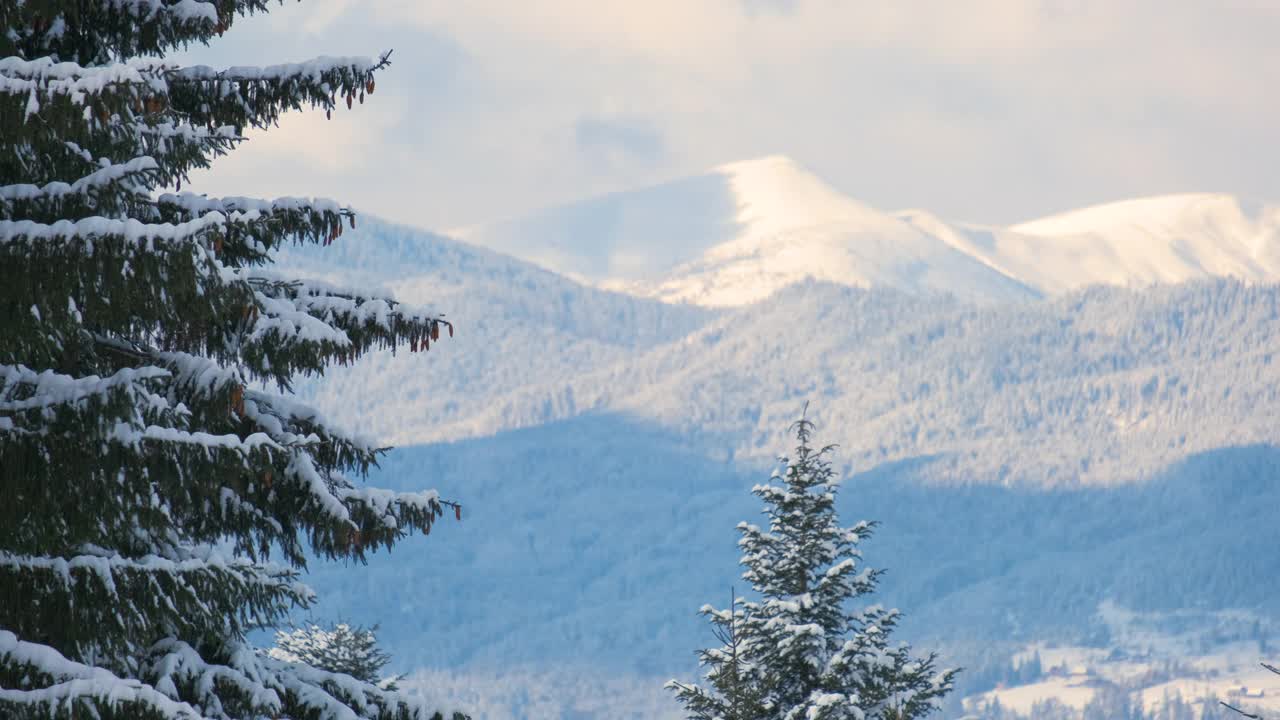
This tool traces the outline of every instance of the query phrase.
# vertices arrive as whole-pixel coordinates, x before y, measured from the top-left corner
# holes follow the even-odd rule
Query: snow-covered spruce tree
[[[700,662],[706,669],[706,686],[675,681],[668,684],[691,718],[703,720],[843,720],[920,718],[935,709],[937,701],[951,689],[955,671],[937,671],[935,654],[913,659],[906,645],[891,646],[889,637],[898,620],[898,612],[873,605],[854,609],[852,602],[874,591],[880,571],[861,567],[858,544],[874,527],[866,522],[847,528],[840,527],[833,503],[840,483],[826,458],[831,448],[814,449],[810,444],[814,425],[804,418],[792,427],[799,441],[793,459],[783,458],[784,473],[775,473],[769,484],[756,486],[752,492],[764,501],[769,528],[740,523],[743,573],[758,599],[736,599],[727,611],[704,606],[700,612],[712,623],[721,646],[700,651]]]
[[[301,663],[331,672],[347,674],[360,680],[386,687],[388,679],[393,683],[396,678],[382,678],[381,671],[390,661],[390,655],[379,648],[374,628],[353,627],[347,623],[337,623],[328,628],[312,623],[305,627],[276,633],[276,646],[270,649],[269,653],[272,657],[289,662]]]
[[[372,349],[403,345],[425,350],[447,324],[437,317],[368,292],[293,280],[268,271],[272,250],[287,242],[329,244],[355,216],[334,203],[161,194],[236,145],[247,127],[269,127],[283,111],[364,100],[386,59],[335,58],[264,68],[177,67],[160,58],[167,50],[221,35],[238,15],[267,10],[267,0],[4,0],[0,10],[0,718],[439,718],[434,709],[352,678],[265,657],[246,644],[245,634],[313,601],[299,577],[308,547],[320,557],[358,559],[415,531],[428,532],[446,504],[432,491],[396,494],[355,484],[381,453],[367,438],[344,433],[285,395],[297,375],[317,375],[332,362],[348,363]]]

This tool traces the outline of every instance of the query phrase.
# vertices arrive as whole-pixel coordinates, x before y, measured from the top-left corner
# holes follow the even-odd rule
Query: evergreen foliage
[[[832,447],[812,448],[813,423],[803,418],[792,427],[799,442],[793,459],[784,459],[785,472],[773,476],[769,484],[755,486],[752,493],[764,501],[768,528],[740,523],[743,574],[760,600],[735,600],[726,611],[704,606],[700,612],[709,619],[722,646],[701,651],[708,687],[674,681],[668,684],[691,717],[701,720],[821,720],[879,718],[919,718],[935,709],[938,700],[951,690],[955,671],[936,671],[934,654],[915,659],[906,645],[891,646],[888,639],[900,616],[875,604],[855,609],[850,602],[874,592],[881,571],[861,567],[859,544],[874,527],[865,521],[849,528],[840,527],[833,503],[840,483],[827,458]]]
[[[313,594],[299,579],[307,548],[323,557],[360,559],[416,530],[426,534],[447,505],[432,491],[399,494],[356,484],[384,451],[366,437],[342,431],[286,394],[295,375],[315,375],[378,348],[426,349],[450,325],[436,315],[370,292],[280,276],[265,267],[282,244],[330,244],[356,216],[332,201],[213,198],[180,191],[187,174],[237,146],[247,127],[270,127],[284,111],[362,101],[388,59],[334,58],[262,68],[179,67],[162,59],[167,51],[223,34],[237,16],[267,10],[267,0],[24,0],[0,3],[0,479],[0,714],[6,718],[439,718],[417,702],[343,675],[272,659],[249,648],[245,635],[313,602]]]
[[[386,685],[380,673],[390,661],[390,655],[379,648],[375,634],[376,628],[353,627],[346,623],[336,623],[330,629],[314,624],[288,632],[276,631],[276,646],[269,651],[270,656],[289,662],[301,663],[330,672],[346,674],[368,683]]]

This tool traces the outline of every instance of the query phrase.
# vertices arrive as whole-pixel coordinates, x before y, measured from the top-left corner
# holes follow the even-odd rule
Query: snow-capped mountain
[[[646,297],[717,307],[750,304],[796,282],[811,278],[856,287],[886,287],[915,292],[947,292],[964,299],[989,302],[1056,294],[1096,283],[1134,287],[1223,275],[1250,281],[1280,281],[1280,206],[1247,205],[1230,195],[1188,194],[1134,200],[1085,209],[1004,228],[947,221],[925,211],[883,212],[849,198],[786,157],[772,156],[717,167],[705,173],[634,191],[617,193],[535,213],[530,216],[455,230],[451,235],[523,258],[584,281]]]
[[[945,223],[923,212],[907,212],[899,215],[924,231],[934,233],[967,254],[1049,295],[1098,284],[1140,287],[1214,277],[1231,277],[1250,282],[1280,282],[1280,206],[1249,205],[1230,195],[1201,193],[1151,197],[1100,205],[1015,225],[1005,229]]]
[[[1182,287],[1077,290],[1040,301],[987,304],[941,302],[929,293],[854,288],[836,282],[799,281],[758,302],[740,307],[704,308],[599,289],[490,250],[370,219],[330,248],[289,254],[283,259],[301,271],[330,278],[352,274],[388,284],[401,298],[437,307],[455,322],[458,334],[428,356],[380,352],[302,388],[307,399],[392,444],[405,445],[473,438],[606,412],[622,412],[693,435],[749,465],[769,462],[798,403],[811,399],[818,417],[831,420],[851,463],[862,468],[926,457],[943,480],[1025,482],[1035,485],[1112,484],[1138,480],[1190,455],[1233,443],[1280,442],[1268,397],[1280,391],[1279,366],[1268,359],[1280,340],[1273,325],[1280,292],[1219,279]],[[1220,420],[1202,428],[1193,419],[1209,414]]]

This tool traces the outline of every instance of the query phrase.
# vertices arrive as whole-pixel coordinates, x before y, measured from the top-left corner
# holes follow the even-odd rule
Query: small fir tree
[[[752,491],[764,501],[768,528],[740,523],[743,573],[759,600],[735,599],[727,611],[704,606],[700,612],[711,622],[722,646],[701,651],[699,660],[706,669],[706,686],[675,681],[668,684],[691,718],[702,720],[846,720],[919,718],[929,713],[953,685],[954,671],[935,670],[936,655],[913,658],[907,645],[890,646],[889,637],[899,618],[898,612],[875,605],[854,609],[851,602],[873,592],[881,571],[862,568],[858,543],[869,535],[874,525],[864,522],[849,528],[840,527],[833,503],[840,483],[827,460],[830,446],[815,450],[810,444],[814,425],[804,418],[792,426],[799,442],[792,460],[783,459],[784,470]]]
[[[390,661],[390,655],[379,648],[374,628],[353,627],[346,623],[337,623],[328,628],[315,624],[289,631],[278,631],[275,638],[276,646],[269,651],[271,657],[294,663],[301,663],[330,672],[346,674],[368,683],[386,687],[394,683],[396,678],[382,678],[381,671]]]
[[[283,112],[309,106],[331,111],[374,92],[374,75],[388,59],[333,58],[262,68],[180,67],[161,58],[169,50],[220,36],[239,15],[267,10],[268,0],[5,0],[0,3],[0,538],[0,718],[364,718],[427,719],[435,710],[351,677],[268,658],[247,645],[245,634],[312,603],[312,592],[298,580],[308,551],[329,558],[359,558],[414,531],[427,532],[446,505],[435,492],[393,493],[356,484],[383,451],[366,437],[345,432],[285,394],[296,375],[320,375],[330,362],[348,363],[375,348],[425,349],[448,325],[439,317],[375,293],[292,279],[267,270],[272,251],[287,242],[329,244],[355,216],[333,202],[209,197],[179,191],[188,174],[239,144],[247,127],[269,128]]]

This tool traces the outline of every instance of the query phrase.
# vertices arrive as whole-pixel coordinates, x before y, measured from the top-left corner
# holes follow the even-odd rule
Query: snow
[[[1057,294],[1095,284],[1134,286],[1228,276],[1251,282],[1280,281],[1280,206],[1248,205],[1229,195],[1189,194],[1140,199],[1091,208],[1005,228],[946,221],[926,211],[883,212],[846,196],[789,158],[770,156],[719,166],[703,174],[540,211],[523,217],[458,229],[453,234],[461,239],[508,252],[556,271],[604,287],[671,302],[689,302],[710,307],[738,307],[760,301],[784,287],[813,278],[855,287],[889,287],[916,293],[947,292],[969,300],[995,302]]]
[[[233,434],[216,435],[212,433],[183,431],[175,428],[152,425],[140,429],[122,422],[117,424],[107,436],[110,440],[127,445],[136,446],[144,440],[187,444],[200,446],[208,450],[234,450],[247,455],[257,449],[265,447],[275,450],[284,449],[265,433],[259,432],[252,433],[243,439]]]
[[[163,75],[167,67],[161,60],[145,58],[86,68],[71,62],[55,62],[49,57],[27,60],[17,57],[0,58],[0,94],[28,95],[23,121],[40,112],[40,97],[68,96],[74,104],[85,104],[89,96],[100,94],[110,87],[124,85],[144,85],[159,93],[168,89]]]
[[[225,366],[207,358],[178,351],[156,351],[153,356],[170,368],[177,383],[194,387],[196,396],[212,393],[229,383],[244,384],[244,379],[237,368]]]
[[[1159,283],[1176,283],[1206,277],[1233,277],[1250,282],[1274,282],[1280,279],[1280,206],[1251,205],[1225,194],[1181,194],[1129,200],[1078,210],[1000,229],[953,225],[949,230],[957,245],[1047,293],[1059,293],[1092,284],[1106,284],[1139,287]]]
[[[190,192],[160,194],[157,198],[158,203],[178,207],[194,217],[210,211],[218,211],[230,215],[237,213],[245,214],[256,212],[262,215],[269,215],[281,212],[312,210],[316,212],[328,212],[337,213],[347,209],[330,199],[294,197],[283,197],[270,200],[236,196],[213,198]]]
[[[372,58],[361,56],[349,57],[321,57],[301,63],[288,63],[262,67],[250,66],[237,66],[224,69],[217,69],[202,65],[184,67],[169,74],[175,79],[205,81],[203,80],[244,81],[273,81],[288,78],[305,78],[319,83],[325,73],[348,68],[358,74],[366,74],[372,71],[375,65]]]
[[[107,0],[101,4],[129,10],[135,15],[150,18],[162,13],[171,14],[175,20],[188,22],[201,20],[213,23],[218,21],[217,11],[214,3],[203,0],[179,0],[175,3],[164,0]]]
[[[152,157],[142,156],[123,163],[109,165],[79,179],[72,183],[60,182],[51,182],[42,187],[30,184],[20,184],[0,186],[0,201],[28,200],[86,193],[118,182],[130,175],[158,169],[158,165]]]
[[[1055,698],[1064,704],[1081,711],[1093,699],[1096,689],[1090,686],[1090,678],[1081,676],[1051,678],[1038,682],[990,692],[979,697],[988,702],[998,697],[1002,706],[1024,714],[1030,713],[1034,704],[1048,698]]]
[[[725,440],[717,449],[740,461],[772,461],[805,398],[835,426],[832,441],[849,450],[854,467],[865,468],[918,458],[935,458],[940,473],[992,480],[1005,469],[1007,481],[1039,484],[1128,482],[1152,475],[1170,463],[1226,445],[1277,442],[1272,397],[1279,367],[1273,360],[1275,293],[1266,288],[1213,281],[1137,292],[1117,289],[1079,290],[1041,302],[973,306],[884,289],[868,292],[811,282],[785,289],[766,301],[740,308],[710,310],[601,291],[497,253],[368,219],[339,243],[309,254],[287,249],[286,261],[306,275],[393,285],[396,292],[446,308],[462,332],[425,365],[416,354],[370,353],[354,366],[331,369],[324,382],[299,386],[304,400],[337,420],[396,445],[478,438],[604,412],[631,415],[660,426]],[[1218,420],[1190,425],[1196,416]]]
[[[308,586],[294,579],[295,573],[291,569],[272,563],[265,564],[238,557],[228,557],[210,547],[189,548],[188,556],[179,561],[154,555],[148,555],[137,558],[126,558],[117,554],[103,555],[80,555],[68,558],[54,557],[24,556],[0,552],[0,567],[48,571],[59,577],[68,587],[77,582],[77,577],[94,576],[111,594],[115,594],[115,581],[117,574],[128,572],[194,576],[216,570],[234,574],[239,584],[269,587],[287,587],[291,594],[304,598],[313,598],[314,594]]]
[[[193,127],[185,124],[163,123],[152,125],[132,125],[131,131],[141,135],[154,136],[162,141],[175,138],[185,141],[199,141],[212,139],[221,140],[243,140],[243,136],[238,134],[235,127],[230,125],[219,126],[211,129],[203,126]]]
[[[14,56],[0,58],[0,89],[6,92],[16,93],[37,87],[44,87],[55,93],[96,93],[112,84],[145,82],[144,74],[153,74],[168,67],[161,60],[150,58],[138,58],[91,67],[85,67],[73,62],[55,62],[51,57],[42,57],[29,60]]]
[[[0,629],[0,655],[17,663],[29,665],[44,673],[52,675],[60,681],[47,688],[28,691],[0,688],[0,701],[35,705],[46,704],[52,709],[81,697],[98,699],[110,705],[137,702],[156,709],[166,716],[174,718],[202,718],[201,714],[188,704],[175,701],[139,681],[120,678],[106,670],[70,661],[51,648],[19,640],[13,633]]]
[[[395,522],[391,512],[395,507],[415,508],[423,510],[430,510],[439,506],[439,493],[434,490],[407,492],[398,492],[374,487],[341,487],[334,491],[335,495],[345,501],[353,501],[368,505],[386,519]]]
[[[352,525],[349,510],[334,493],[326,479],[316,467],[311,457],[304,453],[294,453],[286,470],[288,474],[297,477],[304,484],[311,494],[313,501],[317,502],[320,508],[332,518]]]
[[[192,677],[197,678],[203,692],[210,695],[215,684],[235,686],[244,693],[257,710],[278,714],[281,709],[281,702],[277,691],[263,685],[254,658],[248,658],[247,667],[236,667],[206,663],[196,650],[186,643],[172,638],[168,638],[153,645],[151,649],[152,653],[164,653],[157,661],[152,662],[152,670],[158,677],[156,687],[166,692],[177,694],[177,685],[175,677],[182,681]]]
[[[250,389],[245,392],[245,414],[267,432],[284,444],[296,442],[302,439],[285,431],[286,425],[293,426],[300,422],[307,422],[329,435],[342,437],[354,447],[363,451],[370,451],[382,447],[373,438],[363,433],[353,432],[335,424],[315,409],[288,396],[268,393]]]
[[[358,75],[367,75],[376,65],[369,57],[320,57],[306,62],[281,64],[263,67],[241,66],[219,69],[201,65],[178,68],[154,58],[138,58],[91,67],[85,67],[73,62],[54,62],[52,58],[45,57],[28,60],[17,57],[0,58],[0,93],[16,95],[29,94],[35,108],[27,107],[27,117],[39,110],[37,95],[67,95],[78,104],[112,86],[123,85],[146,85],[158,92],[166,92],[168,80],[183,81],[269,82],[292,78],[320,82],[326,73],[347,69]],[[215,14],[213,5],[185,0],[167,8],[180,13],[194,9]]]
[[[346,332],[298,308],[299,304],[290,299],[274,298],[262,292],[254,292],[255,298],[262,311],[247,337],[248,340],[265,340],[272,335],[271,341],[285,343],[291,340],[302,342],[325,343],[344,348],[351,344]],[[385,325],[390,309],[385,302],[378,302],[379,307],[372,312]]]
[[[508,251],[558,271],[579,275],[600,286],[672,302],[690,302],[711,307],[737,306],[758,301],[787,285],[814,278],[863,287],[884,285],[922,291],[948,291],[967,297],[1012,299],[1033,296],[1034,292],[901,220],[846,197],[786,157],[771,157],[720,166],[704,174],[629,193],[621,193],[507,222],[456,231],[465,240]]]
[[[9,397],[17,385],[30,386],[23,399],[0,401],[0,411],[13,413],[38,409],[47,409],[54,406],[79,402],[91,395],[105,395],[118,387],[140,392],[141,398],[153,407],[168,405],[163,397],[145,391],[141,385],[147,381],[169,376],[164,369],[148,367],[123,369],[106,378],[90,376],[76,378],[49,370],[37,372],[20,365],[16,366],[0,365],[0,397]]]
[[[119,237],[130,243],[139,243],[145,241],[188,242],[190,238],[210,228],[225,224],[227,216],[215,211],[205,214],[197,219],[176,225],[168,223],[150,224],[140,222],[134,219],[119,220],[102,217],[90,217],[75,221],[61,220],[51,224],[43,224],[25,220],[18,221],[0,220],[0,243],[20,241],[56,241],[85,240],[94,237],[112,236]]]
[[[299,277],[297,273],[279,272],[261,268],[250,270],[228,270],[226,276],[227,281],[243,280],[258,288],[258,292],[277,299],[284,297],[298,309],[319,313],[328,317],[339,316],[359,324],[374,323],[388,329],[393,304],[396,313],[409,320],[422,321],[436,319],[443,322],[443,314],[430,307],[401,302],[396,294],[378,286],[357,288],[312,277]]]
[[[1192,704],[1207,703],[1216,705],[1219,699],[1272,713],[1280,710],[1280,693],[1275,692],[1278,676],[1261,666],[1258,642],[1228,642],[1217,645],[1209,652],[1195,649],[1199,643],[1185,641],[1198,633],[1211,634],[1212,625],[1192,625],[1184,638],[1174,629],[1135,636],[1122,629],[1120,635],[1111,637],[1106,648],[1033,644],[1017,656],[1020,663],[1038,652],[1046,674],[1036,681],[1000,687],[965,699],[967,704],[999,702],[1004,707],[1027,715],[1036,703],[1052,698],[1079,711],[1103,688],[1111,686],[1133,693],[1151,713],[1173,697]],[[1153,621],[1159,613],[1141,614],[1126,612],[1130,619]],[[1243,612],[1243,617],[1259,617]]]

